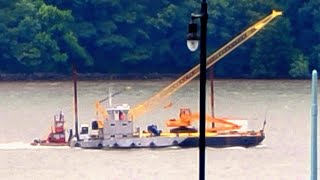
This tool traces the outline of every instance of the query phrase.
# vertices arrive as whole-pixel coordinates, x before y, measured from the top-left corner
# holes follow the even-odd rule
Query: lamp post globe
[[[190,51],[193,52],[197,50],[199,45],[199,40],[187,40],[187,46]]]
[[[197,24],[193,22],[191,22],[188,27],[187,42],[187,46],[190,51],[193,52],[197,50],[199,45],[199,37],[197,35]]]

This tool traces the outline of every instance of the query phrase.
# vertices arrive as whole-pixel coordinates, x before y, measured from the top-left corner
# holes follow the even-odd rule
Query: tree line
[[[191,13],[200,11],[200,1],[178,1],[160,0],[154,1],[136,0],[12,0],[0,0],[0,73],[28,73],[39,72],[70,73],[71,64],[76,64],[80,72],[87,73],[99,72],[104,73],[171,73],[182,74],[192,67],[199,63],[199,55],[188,51],[186,44],[186,35]],[[207,43],[209,55],[253,23],[271,13],[272,8],[283,11],[284,15],[277,18],[252,38],[217,63],[214,67],[215,75],[219,77],[278,78],[301,78],[308,77],[312,69],[320,68],[320,0],[272,0],[268,1],[260,0],[253,1],[247,0],[228,1],[224,0],[208,0],[208,14],[209,12]]]

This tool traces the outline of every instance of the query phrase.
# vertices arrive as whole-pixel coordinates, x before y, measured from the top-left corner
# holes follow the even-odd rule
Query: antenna
[[[109,97],[108,95],[109,99],[109,106],[112,107],[112,97],[111,88],[109,86]]]
[[[264,120],[262,130],[263,133],[266,125],[267,114],[267,111],[266,111]]]

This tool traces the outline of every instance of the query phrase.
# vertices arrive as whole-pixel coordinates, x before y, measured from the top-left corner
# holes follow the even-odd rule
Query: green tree
[[[285,17],[281,17],[277,22],[270,22],[273,23],[277,23],[277,26],[269,26],[268,30],[264,30],[259,34],[255,35],[256,43],[251,58],[251,63],[252,75],[255,77],[265,77],[269,78],[282,77],[288,77],[289,75],[290,66],[292,62],[292,57],[295,51],[293,44],[294,40],[291,35],[290,21]]]
[[[2,34],[9,38],[11,40],[9,41],[4,40],[6,47],[8,47],[4,56],[15,62],[14,64],[20,64],[20,71],[31,72],[51,72],[55,71],[65,72],[68,65],[67,61],[73,58],[81,58],[88,61],[92,61],[91,58],[79,44],[70,30],[69,26],[74,21],[70,11],[57,9],[56,7],[44,4],[41,0],[34,1],[28,0],[22,0],[10,5],[10,17],[2,27]],[[8,69],[5,71],[13,71],[12,69]]]
[[[292,58],[293,62],[290,64],[290,68],[289,73],[291,77],[298,78],[303,78],[309,75],[309,62],[307,58],[301,53],[300,52],[296,52]]]
[[[68,61],[76,62],[81,71],[94,72],[122,73],[133,72],[157,72],[161,73],[165,72],[182,73],[199,63],[199,54],[189,52],[186,46],[186,35],[191,13],[196,13],[200,11],[200,3],[192,0],[180,1],[159,0],[155,1],[135,0],[92,0],[88,1],[78,0],[44,0],[18,0],[8,1],[0,0],[0,71],[9,72],[66,72],[69,68]],[[227,56],[215,66],[216,76],[231,77],[266,77],[270,78],[281,77],[301,77],[306,76],[306,70],[319,67],[319,56],[320,52],[319,37],[320,32],[319,17],[319,1],[315,0],[306,1],[300,0],[258,1],[242,0],[235,1],[215,0],[209,0],[208,41],[208,55],[223,45],[254,22],[270,13],[272,9],[284,10],[284,15],[267,26],[255,36]],[[309,68],[304,67],[309,64]]]
[[[309,54],[311,66],[311,68],[320,68],[319,60],[320,48],[319,49],[320,43],[320,1],[315,0],[311,0],[309,1],[304,3],[302,7],[299,9],[298,24],[299,29],[297,30],[299,34],[299,39],[298,44],[300,48],[305,52],[303,53]]]

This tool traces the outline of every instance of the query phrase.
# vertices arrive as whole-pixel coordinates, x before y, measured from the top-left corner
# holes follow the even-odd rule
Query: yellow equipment
[[[97,118],[98,128],[103,128],[103,124],[104,120],[106,120],[108,115],[107,114],[106,109],[105,111],[105,107],[102,106],[100,102],[101,101],[96,101],[95,106]]]

